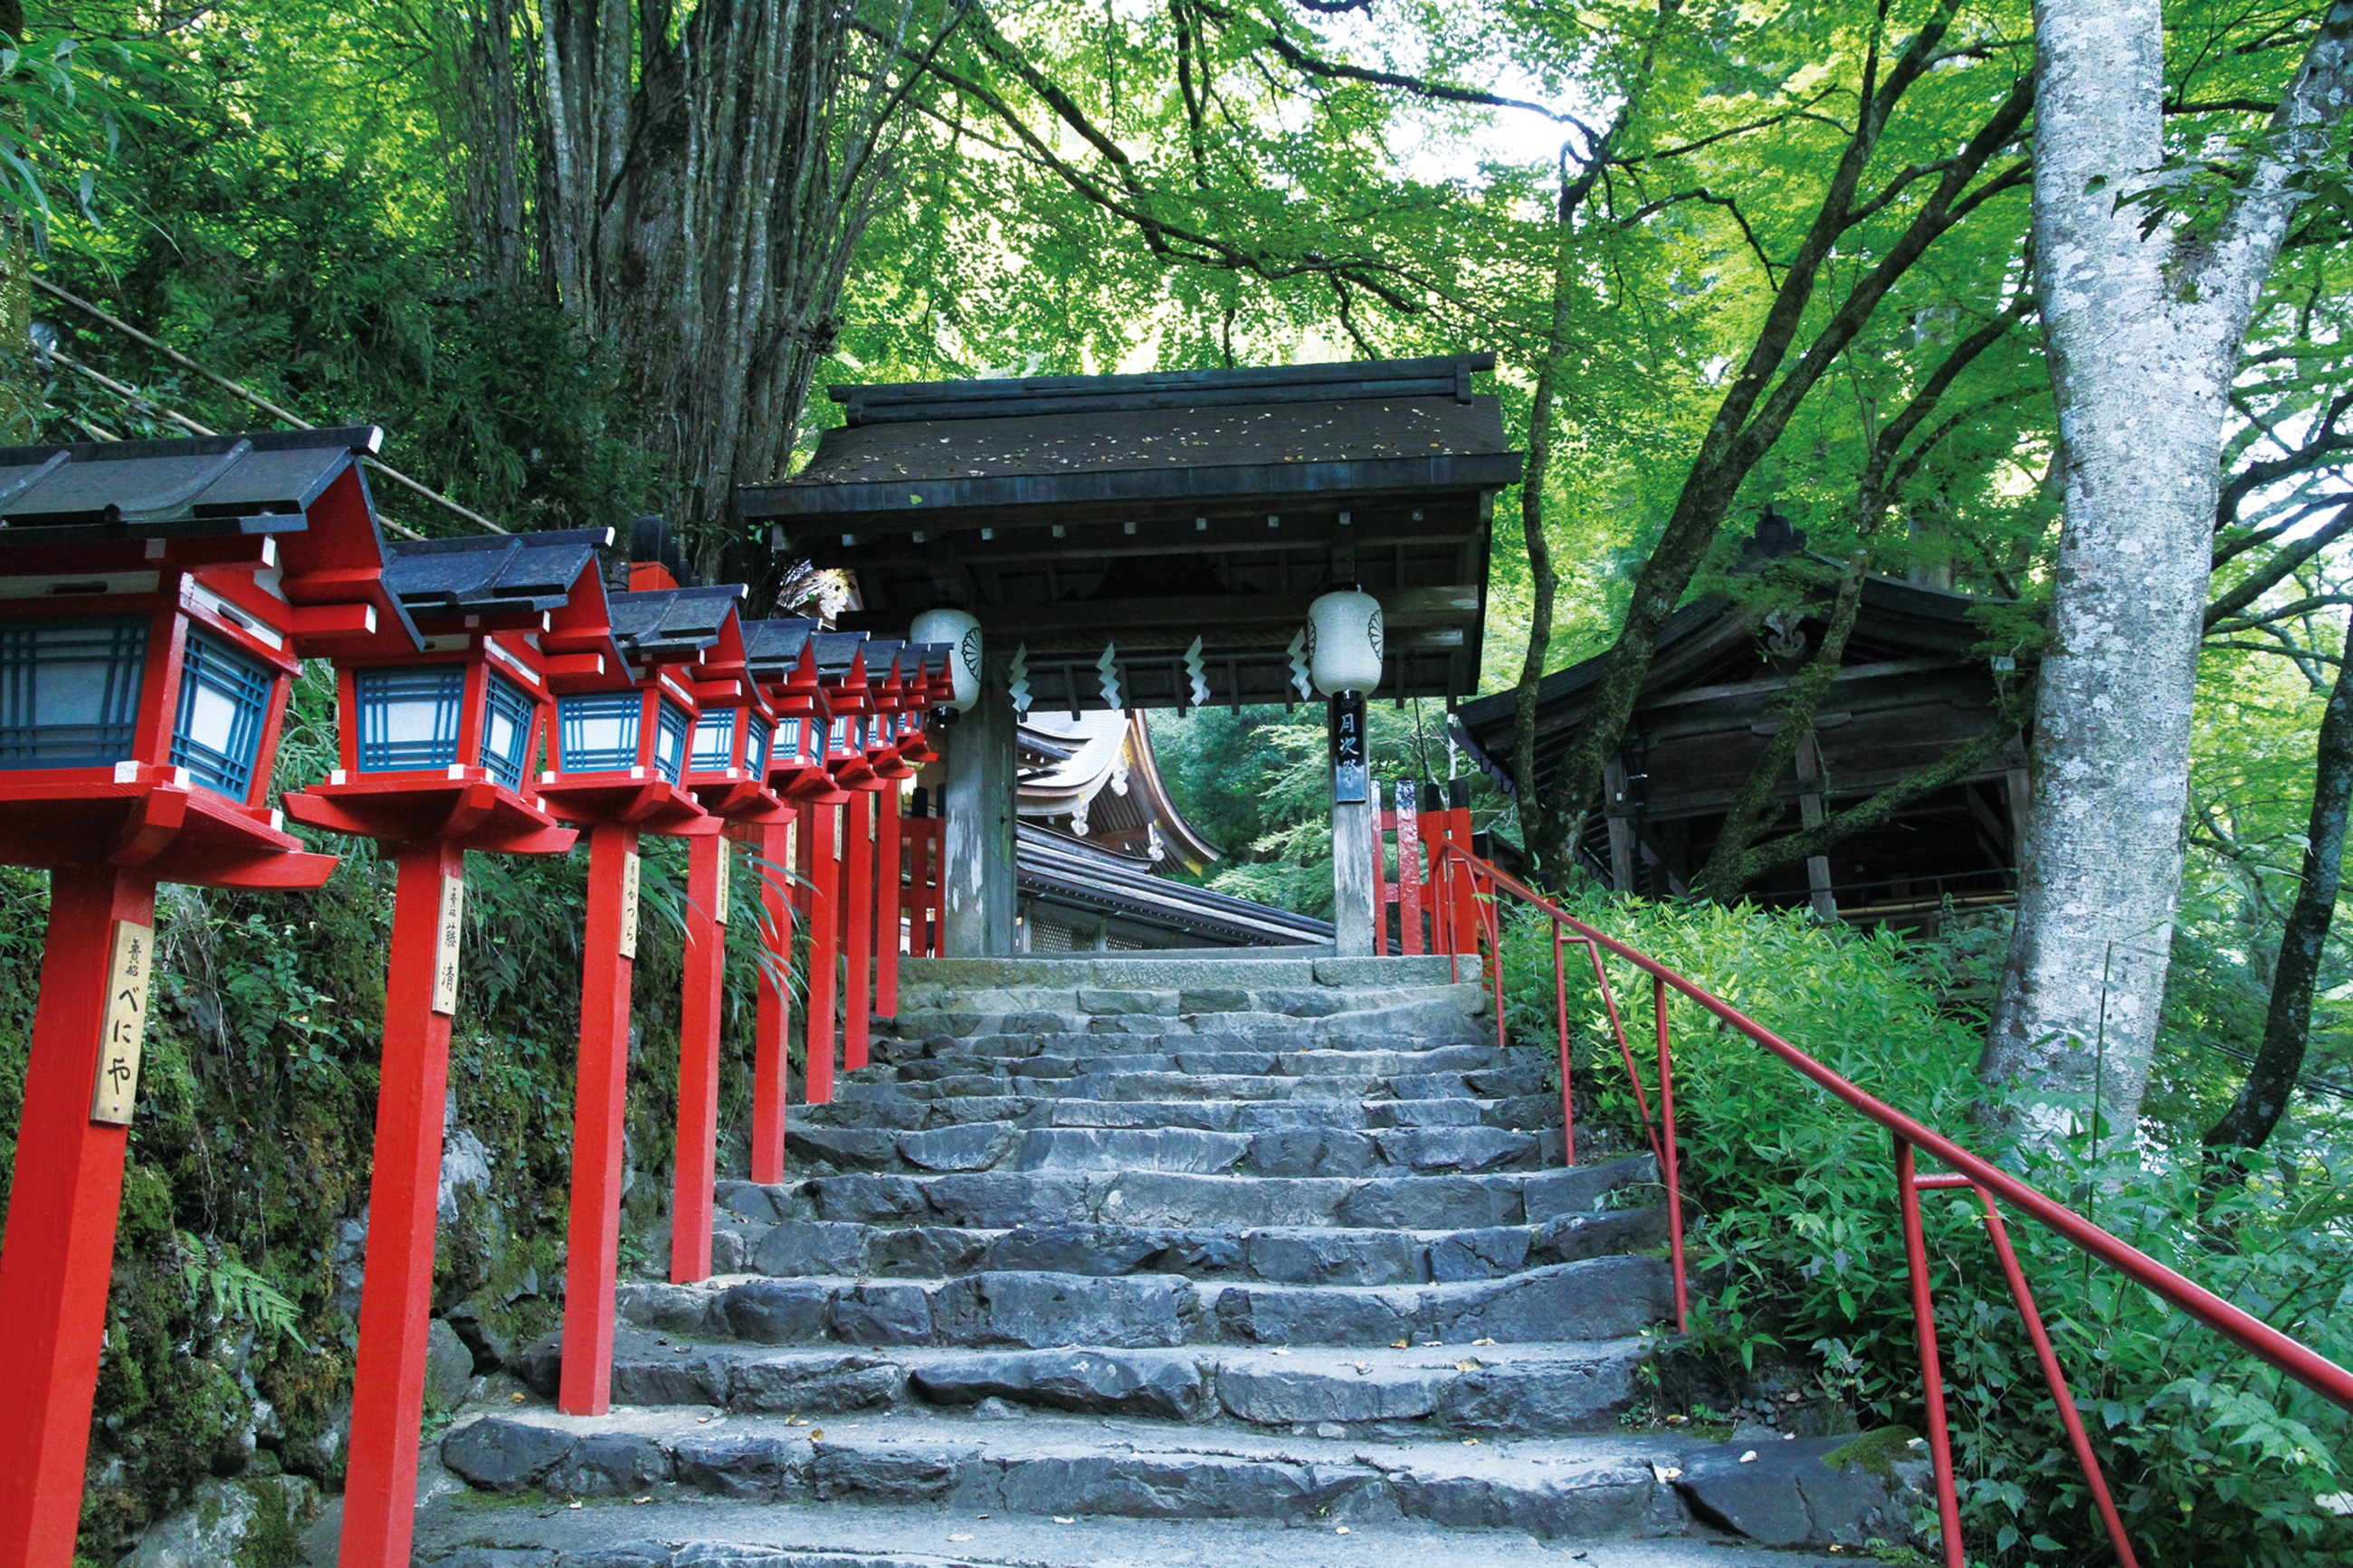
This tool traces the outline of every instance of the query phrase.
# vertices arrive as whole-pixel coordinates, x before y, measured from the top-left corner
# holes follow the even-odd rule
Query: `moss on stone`
[[[1863,1433],[1843,1446],[1823,1456],[1823,1462],[1834,1469],[1843,1468],[1849,1463],[1858,1464],[1877,1479],[1891,1483],[1895,1479],[1894,1466],[1921,1457],[1911,1446],[1918,1436],[1902,1426],[1889,1426]]]

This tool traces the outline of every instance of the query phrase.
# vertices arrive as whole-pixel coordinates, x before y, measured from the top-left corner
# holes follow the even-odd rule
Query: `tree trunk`
[[[709,574],[761,574],[766,552],[729,527],[732,486],[786,470],[809,382],[834,339],[836,310],[850,251],[871,214],[901,97],[893,71],[915,10],[900,12],[901,35],[883,40],[863,86],[850,73],[852,11],[798,0],[704,0],[681,17],[662,0],[537,0],[536,36],[517,71],[504,37],[518,0],[486,0],[468,54],[497,79],[477,119],[493,145],[474,148],[471,203],[493,276],[506,264],[501,247],[510,228],[520,233],[520,174],[502,136],[525,124],[535,140],[537,270],[555,299],[590,333],[614,343],[672,481],[664,501],[695,568]]]
[[[2203,1137],[2208,1148],[2261,1148],[2286,1109],[2306,1053],[2314,994],[2340,886],[2349,802],[2353,802],[2353,621],[2348,621],[2347,638],[2318,735],[2315,788],[2297,895],[2285,920],[2262,1040],[2246,1080],[2232,1107]]]
[[[2282,104],[2270,149],[2254,164],[2218,230],[2194,236],[2167,217],[2144,235],[2147,210],[2120,201],[2147,192],[2162,160],[2163,32],[2158,0],[2042,0],[2036,5],[2035,262],[2063,458],[2063,518],[2048,647],[2041,671],[2018,918],[1981,1074],[2010,1117],[2047,1136],[2088,1127],[2095,1098],[2114,1131],[2132,1132],[2153,1054],[2181,867],[2192,704],[2228,399],[2254,300],[2275,256],[2293,201],[2286,182],[2326,143],[2325,124],[2342,111],[2348,5],[2337,5]]]

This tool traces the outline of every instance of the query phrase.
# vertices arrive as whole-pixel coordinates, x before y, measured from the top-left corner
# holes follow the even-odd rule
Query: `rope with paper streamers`
[[[1295,634],[1286,651],[1294,688],[1302,700],[1311,700],[1312,694],[1311,669],[1306,657],[1307,633],[1303,628]]]
[[[1203,658],[1203,638],[1197,636],[1184,653],[1183,664],[1190,684],[1191,706],[1205,707],[1210,701],[1211,693],[1206,677],[1206,668]]]

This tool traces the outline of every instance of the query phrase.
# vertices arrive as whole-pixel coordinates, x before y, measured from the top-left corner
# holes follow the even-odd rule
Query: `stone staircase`
[[[1672,1310],[1655,1168],[1648,1153],[1559,1169],[1558,1100],[1535,1053],[1499,1051],[1478,985],[1449,983],[1446,960],[1138,957],[912,963],[898,1018],[831,1105],[796,1111],[793,1182],[722,1184],[712,1281],[623,1284],[610,1415],[569,1419],[525,1396],[452,1427],[439,1456],[467,1489],[426,1510],[417,1558],[462,1568],[1088,1563],[1388,1562],[1423,1541],[1470,1564],[1574,1556],[1599,1564],[1746,1563],[1755,1544],[1853,1549],[1905,1536],[1904,1509],[1863,1466],[1815,1462],[1847,1441],[1748,1430],[1728,1445],[1629,1426],[1657,1331]],[[554,1346],[523,1358],[525,1382],[553,1394]]]

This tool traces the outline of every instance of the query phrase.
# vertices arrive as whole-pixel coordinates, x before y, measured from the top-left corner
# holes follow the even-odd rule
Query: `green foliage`
[[[1177,811],[1227,857],[1208,868],[1202,880],[1219,891],[1324,919],[1332,908],[1329,743],[1321,700],[1293,712],[1271,707],[1150,713],[1153,746]],[[1399,779],[1444,780],[1451,768],[1442,712],[1434,702],[1367,705],[1368,753],[1374,777],[1390,785]],[[1484,827],[1498,812],[1492,788],[1482,775],[1475,780],[1477,820]]]
[[[183,1232],[179,1238],[185,1259],[183,1267],[195,1307],[216,1321],[238,1321],[250,1328],[291,1340],[298,1350],[309,1350],[298,1330],[300,1308],[266,1278],[214,1242],[209,1243]]]
[[[1890,932],[1812,928],[1800,914],[1591,899],[1571,911],[1684,973],[1895,1109],[2000,1160],[2125,1240],[2342,1363],[2353,1354],[2353,1213],[2343,1151],[2282,1168],[2256,1162],[2242,1183],[2202,1192],[2200,1163],[2153,1148],[2130,1160],[2096,1163],[2083,1148],[2028,1156],[1977,1135],[1969,1117],[1980,1022],[1957,998],[1983,983],[1979,942],[1908,942]],[[1694,1344],[1728,1367],[1790,1363],[1870,1422],[1924,1429],[1919,1377],[1888,1134],[1679,996],[1669,1004],[1684,1214],[1693,1224]],[[2015,1215],[2010,1233],[2137,1544],[2149,1563],[2244,1562],[2267,1567],[2353,1563],[2353,1524],[2314,1500],[2341,1491],[2353,1420]],[[1974,1562],[2050,1566],[2101,1558],[2097,1522],[1973,1199],[1931,1192],[1922,1199],[1967,1533]],[[1568,949],[1573,1070],[1590,1129],[1639,1144],[1639,1120],[1585,950]],[[1551,1049],[1555,1000],[1548,923],[1522,918],[1506,931],[1507,1020],[1514,1043]],[[1656,1088],[1651,985],[1628,964],[1607,966],[1645,1082]]]

